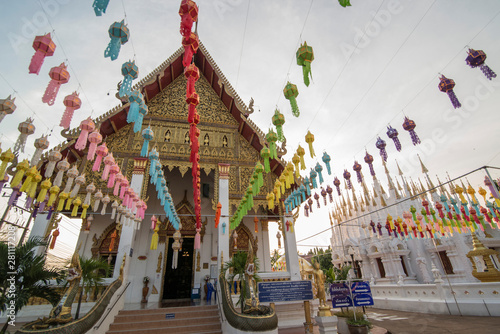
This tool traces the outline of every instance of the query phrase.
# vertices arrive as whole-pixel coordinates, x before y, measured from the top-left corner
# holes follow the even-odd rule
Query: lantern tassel
[[[310,83],[309,75],[312,79],[311,64],[311,62],[309,61],[304,61],[302,68],[303,68],[303,74],[304,84],[308,87]]]
[[[145,139],[144,138],[144,142],[142,147],[141,154],[142,157],[146,157],[148,156],[149,146],[149,140]]]
[[[136,133],[141,130],[142,126],[143,120],[144,115],[143,114],[139,112],[137,116],[135,121],[133,131],[134,129],[134,133]]]
[[[483,64],[479,66],[484,75],[490,80],[497,77],[497,75],[490,67],[485,64]]]
[[[81,130],[80,134],[75,145],[75,149],[80,150],[80,151],[85,149],[87,143],[89,132],[88,130]]]
[[[121,46],[121,40],[122,39],[113,37],[109,43],[104,53],[104,58],[110,57],[112,61],[113,60],[116,60],[119,54]]]
[[[61,83],[60,82],[55,80],[51,80],[48,85],[42,98],[42,103],[47,103],[51,107],[54,103],[61,85]]]
[[[59,229],[56,229],[52,234],[52,239],[50,244],[49,249],[54,249],[57,238],[59,235],[60,234]]]
[[[456,109],[461,107],[461,105],[453,90],[448,90],[447,93],[451,101],[454,108]]]
[[[139,103],[135,101],[132,101],[130,105],[127,117],[127,122],[130,123],[135,122],[136,119],[139,113]]]
[[[105,13],[108,5],[109,4],[109,0],[94,0],[93,6],[96,16],[101,16],[103,12],[104,13]]]
[[[44,59],[46,55],[44,51],[38,50],[37,49],[31,60],[29,67],[29,73],[31,74],[33,73],[38,75],[42,65],[43,65]]]
[[[194,249],[200,249],[201,239],[200,232],[201,230],[197,228],[196,231],[196,233],[194,243]]]
[[[300,116],[300,112],[298,107],[297,102],[295,97],[291,97],[289,98],[292,110],[292,112],[293,116],[298,117]]]
[[[421,142],[418,136],[414,130],[410,130],[412,131],[409,131],[409,133],[411,137],[413,145],[416,145],[421,143]],[[372,175],[374,175],[373,173]]]
[[[25,134],[20,134],[14,146],[13,152],[19,151],[23,153],[25,148],[26,142],[28,136]]]
[[[278,140],[281,142],[283,142],[285,138],[283,132],[282,126],[278,125],[276,127]]]
[[[75,109],[71,107],[66,107],[65,111],[61,119],[60,126],[64,128],[65,129],[69,129],[72,118],[74,114]]]

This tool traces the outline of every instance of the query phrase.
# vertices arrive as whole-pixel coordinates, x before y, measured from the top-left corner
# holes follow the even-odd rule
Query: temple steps
[[[305,317],[304,304],[302,301],[295,301],[297,302],[276,303],[275,308],[276,313],[278,317],[278,328],[281,329],[290,328],[301,327],[305,321]],[[313,308],[313,301],[311,301],[310,307]],[[314,316],[311,310],[311,318],[314,319]],[[316,300],[314,302],[318,303]]]
[[[177,333],[218,334],[222,333],[217,306],[194,306],[136,310],[123,310],[117,315],[106,333],[111,334],[123,333],[130,334],[156,334],[168,332],[171,333]]]

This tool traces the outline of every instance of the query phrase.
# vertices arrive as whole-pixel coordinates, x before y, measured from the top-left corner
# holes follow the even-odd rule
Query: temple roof
[[[193,59],[200,72],[205,78],[230,113],[239,124],[238,131],[259,153],[265,142],[265,134],[247,117],[253,111],[245,104],[223,74],[202,43],[200,42],[199,48]],[[136,84],[132,89],[141,91],[147,104],[177,78],[183,74],[184,69],[182,62],[184,49],[181,47],[159,66]],[[94,120],[104,138],[116,133],[127,124],[127,118],[129,103],[115,107]],[[80,131],[78,127],[70,130],[64,130],[60,133],[69,141],[52,149],[59,149],[63,155],[68,157],[68,161],[72,163],[84,157],[84,153],[75,149],[74,145]],[[278,177],[284,169],[286,163],[280,159],[270,159],[270,168]],[[46,160],[47,152],[44,157]]]

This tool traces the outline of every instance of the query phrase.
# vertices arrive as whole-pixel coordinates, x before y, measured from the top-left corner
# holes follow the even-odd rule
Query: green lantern
[[[264,146],[260,152],[261,157],[264,159],[265,172],[268,173],[270,172],[270,164],[269,160],[271,153],[270,149]]]
[[[277,134],[277,140],[281,142],[283,142],[285,139],[283,132],[282,126],[284,125],[285,121],[284,115],[280,113],[279,109],[276,109],[275,112],[274,116],[272,118],[272,123],[276,126]]]
[[[263,178],[264,166],[259,162],[257,162],[255,168],[255,173],[257,173],[258,190],[257,193],[258,193],[263,185]]]
[[[313,49],[310,45],[309,47],[305,41],[296,52],[297,64],[303,67],[303,73],[304,83],[307,87],[310,84],[309,75],[312,79],[311,68],[311,63],[314,59],[314,56]]]
[[[278,137],[276,133],[275,133],[271,128],[266,136],[266,140],[269,144],[270,154],[270,158],[272,159],[276,159],[277,157],[277,153],[276,142],[278,139]]]
[[[297,86],[289,82],[288,81],[283,91],[284,93],[285,98],[289,100],[291,105],[292,110],[292,114],[296,117],[300,116],[300,112],[296,101],[296,97],[297,97],[299,93],[298,92]]]

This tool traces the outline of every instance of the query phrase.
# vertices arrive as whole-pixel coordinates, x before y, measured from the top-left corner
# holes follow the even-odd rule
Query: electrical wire
[[[244,48],[244,44],[246,36],[247,25],[249,14],[250,0],[248,0],[247,10],[245,22],[244,27],[243,35],[240,53],[240,57],[237,71],[237,75],[236,79],[235,88],[236,89],[238,85],[240,70],[243,53]]]

